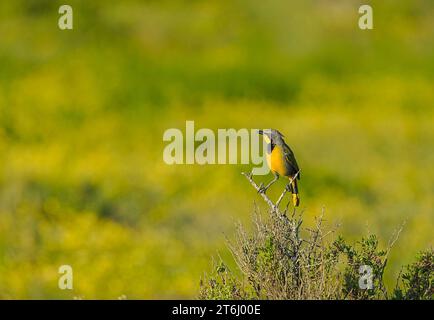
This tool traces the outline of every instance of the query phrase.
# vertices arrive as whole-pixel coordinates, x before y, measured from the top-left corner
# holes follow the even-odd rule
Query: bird
[[[274,177],[265,187],[261,184],[259,191],[265,193],[270,186],[276,182],[279,178],[281,176],[287,177],[290,181],[286,189],[292,193],[292,200],[294,207],[298,207],[300,203],[297,180],[300,180],[300,170],[293,152],[284,140],[284,135],[276,129],[268,129],[266,130],[258,130],[258,133],[263,136],[263,139],[267,146],[266,158],[268,166],[273,173]]]

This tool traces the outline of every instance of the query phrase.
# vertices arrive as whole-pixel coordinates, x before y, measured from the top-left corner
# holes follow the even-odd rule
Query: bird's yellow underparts
[[[289,186],[289,190],[292,194],[292,202],[295,207],[299,206],[300,202],[297,180],[300,180],[300,171],[293,152],[283,139],[284,136],[278,131],[273,129],[267,130],[259,130],[259,134],[263,136],[264,141],[267,145],[267,152],[266,157],[268,166],[274,175],[274,179],[269,182],[265,187],[261,187],[261,191],[265,192],[269,187],[279,179],[279,176],[287,177],[290,181]]]

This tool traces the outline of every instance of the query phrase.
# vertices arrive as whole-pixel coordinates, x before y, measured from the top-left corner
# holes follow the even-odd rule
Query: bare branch
[[[288,187],[286,187],[283,191],[279,198],[278,199],[276,203],[276,206],[279,207],[281,202],[283,199],[285,195],[288,191]],[[298,170],[294,177],[290,178],[290,181],[288,185],[287,186],[291,185],[295,179],[297,179],[298,176],[300,172],[300,170]],[[289,201],[288,204],[286,207],[287,208],[289,204]]]
[[[276,207],[280,207],[279,206],[285,195],[288,191],[287,187],[286,189],[285,187],[282,193],[279,197],[276,203]]]
[[[281,216],[285,214],[288,208],[290,202],[288,202],[284,211],[282,215],[282,213],[279,208],[281,202],[288,191],[288,188],[286,187],[281,194],[278,199],[276,203],[272,203],[274,202],[264,193],[266,192],[261,191],[261,187],[252,179],[252,173],[246,173],[242,172],[241,174],[245,176],[254,188],[261,196],[268,205],[270,208],[272,213],[275,213]],[[295,177],[290,178],[290,181],[288,185],[291,185],[295,179],[299,176],[300,170],[293,176]]]
[[[247,174],[243,172],[241,174],[245,176],[251,184],[254,187],[271,209],[271,211],[276,213],[280,214],[280,212],[278,208],[268,197],[265,193],[260,191],[260,186],[256,184],[256,182],[252,179],[252,175],[251,173]]]
[[[397,230],[395,230],[394,234],[393,234],[388,243],[387,251],[386,255],[386,259],[387,258],[392,248],[398,239],[401,233],[405,226],[407,221],[405,220]]]

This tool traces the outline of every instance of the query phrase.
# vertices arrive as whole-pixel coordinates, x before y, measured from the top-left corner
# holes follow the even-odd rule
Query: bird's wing
[[[287,164],[289,165],[294,172],[294,173],[300,172],[298,171],[300,170],[296,160],[293,152],[287,144],[284,144],[283,149],[283,150]],[[300,173],[298,173],[298,174],[297,178],[300,179]]]

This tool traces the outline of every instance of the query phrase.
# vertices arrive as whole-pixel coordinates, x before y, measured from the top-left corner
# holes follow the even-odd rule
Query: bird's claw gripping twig
[[[263,183],[260,183],[259,187],[257,192],[259,193],[263,193],[265,194],[267,190],[267,189],[264,185]]]
[[[265,193],[261,192],[260,191],[261,185],[257,185],[253,179],[251,174],[247,174],[243,172],[240,174],[244,175],[251,184],[257,191],[262,197],[267,204],[269,205],[270,209],[274,212],[280,213],[278,208],[276,206],[268,197]]]
[[[254,188],[261,196],[268,205],[272,212],[276,213],[280,216],[283,216],[287,212],[290,201],[288,203],[283,211],[279,210],[280,205],[283,200],[285,195],[289,192],[293,191],[292,187],[292,183],[298,175],[299,173],[298,171],[295,176],[291,179],[289,184],[284,188],[281,194],[275,203],[267,196],[266,192],[268,188],[271,184],[264,187],[263,183],[257,184],[253,179],[252,173],[246,173],[242,172],[241,174],[244,175]]]

